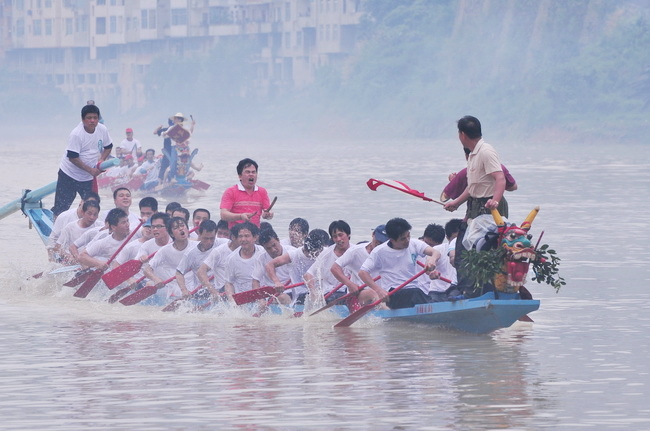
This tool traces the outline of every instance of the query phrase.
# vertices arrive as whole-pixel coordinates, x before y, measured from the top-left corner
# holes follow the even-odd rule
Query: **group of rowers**
[[[395,218],[374,228],[371,241],[350,245],[351,227],[343,220],[332,221],[327,230],[311,229],[303,217],[291,220],[286,238],[281,239],[267,220],[273,219],[272,204],[265,189],[257,185],[258,164],[252,159],[242,159],[236,167],[240,182],[224,191],[220,206],[220,221],[213,221],[209,210],[200,207],[191,212],[174,201],[163,212],[158,210],[158,200],[149,196],[139,200],[139,214],[130,210],[132,199],[129,188],[119,187],[113,191],[114,208],[100,212],[100,196],[91,192],[85,194],[78,206],[62,213],[56,218],[49,248],[51,259],[107,272],[133,260],[141,262],[141,270],[123,283],[134,291],[145,285],[155,285],[158,289],[152,300],[154,304],[165,304],[175,299],[200,294],[233,302],[233,295],[266,286],[275,287],[274,300],[283,305],[307,304],[338,300],[347,295],[345,303],[352,310],[381,299],[384,307],[405,308],[419,304],[453,299],[459,292],[453,290],[456,274],[453,264],[456,237],[462,220],[452,219],[444,226],[429,224],[420,240],[410,238],[411,225],[405,219]],[[389,292],[407,281],[403,288]]]
[[[196,122],[192,119],[189,130],[183,129],[183,123],[186,119],[182,113],[177,113],[168,120],[169,126],[165,128],[161,126],[157,127],[153,133],[164,138],[164,146],[161,154],[156,154],[155,149],[148,149],[143,153],[140,141],[134,138],[134,132],[132,128],[125,129],[126,138],[115,148],[115,155],[120,161],[119,165],[110,168],[98,177],[100,187],[110,187],[114,188],[118,185],[123,185],[134,191],[141,189],[145,191],[152,190],[156,191],[162,189],[168,183],[188,183],[194,176],[196,171],[200,171],[203,167],[202,163],[197,164],[192,161],[193,157],[190,150],[190,137],[194,130]],[[178,129],[182,130],[187,133],[176,142],[168,135],[168,131],[172,132]]]

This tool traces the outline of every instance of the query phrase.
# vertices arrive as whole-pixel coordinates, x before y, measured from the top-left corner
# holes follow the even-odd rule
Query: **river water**
[[[29,276],[48,267],[43,245],[19,212],[0,221],[0,341],[0,430],[183,430],[190,429],[301,430],[586,429],[650,429],[650,376],[649,235],[644,215],[650,213],[650,147],[638,145],[563,145],[545,142],[492,142],[519,183],[519,190],[508,195],[512,220],[520,223],[536,204],[542,208],[530,231],[555,249],[562,259],[561,274],[568,282],[557,295],[551,287],[530,281],[526,285],[541,302],[540,310],[531,314],[535,323],[520,323],[489,335],[477,336],[414,324],[362,320],[344,330],[331,328],[337,320],[325,312],[312,318],[267,317],[253,318],[237,312],[214,314],[161,313],[158,309],[112,305],[94,300],[72,298],[72,289],[61,287],[67,276],[27,280]],[[217,214],[221,192],[236,181],[235,165],[242,157],[253,157],[260,165],[259,183],[278,199],[273,224],[282,236],[292,218],[302,216],[314,227],[326,228],[333,219],[345,219],[352,226],[352,242],[369,239],[372,227],[398,215],[410,221],[418,237],[429,222],[445,223],[452,216],[438,206],[385,187],[371,192],[364,183],[370,178],[400,180],[436,199],[450,171],[462,169],[463,155],[455,136],[440,142],[415,141],[399,142],[357,141],[314,142],[218,141],[198,134],[195,140],[204,169],[196,177],[213,185],[205,194],[191,194],[184,203],[189,208],[205,207]],[[18,197],[22,188],[34,189],[53,181],[66,139],[23,139],[3,152],[0,206]],[[145,135],[144,147],[160,148],[160,143]],[[43,201],[51,207],[52,195]]]

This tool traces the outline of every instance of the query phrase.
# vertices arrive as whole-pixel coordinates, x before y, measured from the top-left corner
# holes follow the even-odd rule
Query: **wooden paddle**
[[[83,283],[79,289],[75,292],[73,296],[81,298],[85,298],[95,286],[105,271],[99,268],[92,271],[87,278]],[[141,220],[137,227],[130,233],[106,263],[108,267],[110,264],[131,239],[142,225],[145,220]]]
[[[199,190],[207,190],[210,186],[210,184],[208,184],[202,181],[194,179],[190,180],[190,181],[192,184],[192,188]]]
[[[358,295],[361,291],[361,290],[367,286],[367,284],[363,284],[358,287],[358,291],[354,293],[349,293],[333,300],[328,303],[308,316],[312,316],[328,309],[340,302],[354,296]],[[372,280],[376,281],[382,277],[378,276]],[[331,291],[328,295],[334,292],[335,291]],[[327,299],[327,296],[324,297]]]
[[[88,277],[93,270],[93,268],[86,268],[76,273],[74,277],[64,284],[64,286],[70,287],[74,287],[84,282]]]
[[[268,208],[263,210],[263,211],[267,212],[271,211],[271,210],[275,204],[277,200],[277,195],[272,201],[269,207]]]
[[[272,286],[265,286],[259,288],[233,294],[233,299],[237,305],[240,305],[256,301],[257,300],[267,298],[275,294],[276,292],[276,287]],[[299,286],[304,285],[304,282],[294,284],[283,287],[285,291]]]
[[[379,299],[372,303],[362,307],[345,318],[333,326],[336,327],[348,327],[355,322],[365,315],[375,307],[381,303],[383,299]],[[426,268],[422,270],[409,279],[389,292],[388,291],[388,296],[391,296],[416,279],[426,272]]]
[[[427,197],[423,193],[411,188],[403,182],[392,180],[387,180],[383,181],[370,178],[367,182],[369,188],[374,191],[381,185],[385,185],[387,186],[403,192],[427,201],[436,203],[444,206],[444,203]]]
[[[79,264],[75,264],[75,265],[66,266],[55,269],[48,272],[47,274],[50,275],[66,272],[78,270],[80,269],[80,265]],[[44,271],[38,273],[31,276],[30,279],[37,279],[42,277],[45,273]]]
[[[140,271],[143,265],[142,261],[138,259],[132,259],[102,275],[102,279],[110,291]],[[157,252],[154,252],[147,257],[147,260],[151,259]]]
[[[340,283],[335,287],[331,290],[331,291],[324,295],[324,299],[326,299],[327,301],[328,298],[342,287],[344,286],[344,283]]]
[[[153,285],[148,285],[126,297],[119,301],[121,304],[128,306],[136,304],[146,299],[155,294],[158,290],[174,280],[176,279],[175,275],[160,283]]]
[[[115,292],[108,300],[109,303],[114,303],[116,302],[138,285],[140,282],[146,278],[146,276],[142,276],[137,280],[133,283]]]

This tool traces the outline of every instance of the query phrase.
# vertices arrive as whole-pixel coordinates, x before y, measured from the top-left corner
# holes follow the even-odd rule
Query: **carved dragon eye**
[[[526,236],[528,240],[531,240],[533,236],[531,235],[533,234],[529,234]]]
[[[512,232],[508,234],[508,239],[511,240],[515,240],[518,236],[519,235],[514,232]]]

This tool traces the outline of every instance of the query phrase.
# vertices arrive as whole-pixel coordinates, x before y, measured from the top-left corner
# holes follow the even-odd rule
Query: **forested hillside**
[[[366,5],[369,16],[364,33],[366,44],[346,73],[324,73],[317,94],[330,109],[328,113],[334,118],[337,114],[375,130],[379,126],[397,135],[432,137],[444,134],[458,117],[471,112],[493,128],[515,136],[532,134],[555,136],[561,134],[595,136],[617,140],[642,135],[650,130],[650,4],[645,1],[585,0],[367,0]]]

